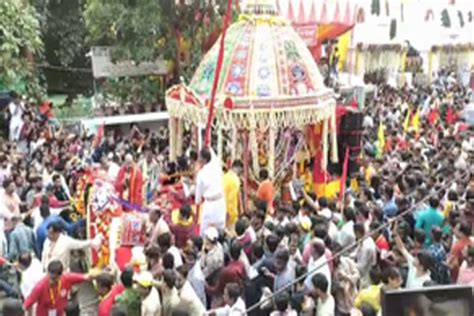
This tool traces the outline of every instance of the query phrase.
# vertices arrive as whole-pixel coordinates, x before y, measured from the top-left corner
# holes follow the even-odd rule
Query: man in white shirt
[[[205,315],[206,309],[191,284],[187,279],[188,275],[188,270],[187,266],[183,265],[177,269],[176,285],[180,299],[180,303],[188,305],[189,316],[200,316]]]
[[[353,229],[356,218],[355,212],[353,208],[348,207],[344,209],[344,219],[345,223],[342,227],[337,237],[337,242],[344,248],[354,243],[356,239],[355,238],[354,230]]]
[[[7,252],[7,239],[5,233],[5,220],[9,221],[12,217],[12,215],[10,211],[6,206],[4,202],[5,201],[4,194],[4,189],[0,187],[0,256],[6,256]]]
[[[172,255],[174,260],[174,267],[177,268],[184,264],[183,263],[183,262],[181,253],[177,247],[173,244],[171,235],[169,233],[165,233],[158,237],[157,242],[158,240],[158,245],[163,252],[164,253],[168,253]]]
[[[327,258],[325,254],[326,251],[324,243],[318,240],[314,241],[312,255],[309,261],[308,266],[308,275],[305,281],[305,287],[309,290],[313,290],[312,277],[317,274],[322,274],[325,276],[328,283],[328,287],[331,288],[331,271],[327,262]]]
[[[21,276],[20,290],[23,297],[28,297],[34,287],[45,275],[40,261],[29,253],[22,253],[18,259]]]
[[[376,255],[376,245],[373,239],[370,237],[364,240],[357,248],[356,253],[356,264],[360,274],[361,278],[361,287],[369,286],[371,283],[369,273],[372,267],[377,264]],[[354,225],[355,236],[357,240],[361,240],[365,235],[365,225],[362,223],[358,223]]]
[[[200,156],[202,167],[197,174],[196,185],[195,200],[196,204],[201,204],[202,216],[201,226],[200,229],[202,236],[208,227],[213,226],[219,229],[224,229],[226,222],[226,214],[227,214],[225,198],[223,188],[223,177],[221,165],[218,158],[215,155],[208,147],[201,150]]]
[[[148,233],[150,243],[153,244],[157,243],[158,237],[162,235],[170,232],[169,226],[166,222],[163,215],[162,216],[161,211],[158,206],[154,204],[150,204],[148,208],[149,209],[147,225],[147,235]]]
[[[85,249],[91,247],[96,248],[100,247],[102,235],[98,234],[93,240],[76,240],[62,233],[62,226],[58,223],[51,223],[48,229],[48,238],[45,240],[42,255],[42,262],[44,271],[46,271],[48,266],[51,261],[57,260],[61,262],[66,270],[69,270],[70,260],[70,254],[71,250]]]
[[[117,178],[120,168],[119,164],[117,163],[118,159],[119,158],[112,153],[109,153],[109,154],[107,158],[107,176],[109,181],[115,182]]]
[[[317,307],[316,316],[335,316],[335,301],[332,295],[328,292],[329,288],[328,280],[324,274],[318,273],[312,277],[312,283],[314,288],[311,292],[311,296],[317,299]]]
[[[224,290],[224,294],[223,298],[226,305],[213,311],[210,312],[206,315],[227,316],[241,316],[245,315],[246,310],[246,306],[244,302],[241,297],[241,290],[238,284],[234,283],[230,283],[226,285]]]
[[[142,299],[141,306],[141,316],[161,316],[161,303],[159,294],[157,290],[153,285],[153,277],[151,273],[147,271],[143,271],[138,274],[134,274],[134,280],[137,285],[137,290],[140,294]]]
[[[9,140],[13,142],[19,140],[21,128],[23,124],[22,118],[24,111],[24,106],[17,94],[14,92],[11,93],[12,102],[9,103],[8,107],[10,115],[9,136]]]
[[[193,251],[189,251],[186,255],[186,261],[190,268],[188,272],[187,279],[189,283],[193,288],[196,294],[199,298],[203,306],[207,306],[206,288],[206,283],[204,274],[203,274],[199,258],[197,252]]]

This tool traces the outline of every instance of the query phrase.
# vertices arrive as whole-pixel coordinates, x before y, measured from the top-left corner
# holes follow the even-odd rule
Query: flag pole
[[[228,0],[227,3],[226,15],[225,15],[223,23],[222,35],[221,35],[219,51],[213,84],[212,88],[211,97],[209,102],[209,106],[207,122],[205,133],[205,138],[204,147],[210,147],[212,125],[214,118],[215,102],[216,94],[223,62],[224,56],[225,39],[228,27],[231,19],[232,11],[232,6],[233,0]]]

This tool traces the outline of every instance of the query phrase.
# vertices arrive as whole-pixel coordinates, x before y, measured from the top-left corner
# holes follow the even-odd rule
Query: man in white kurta
[[[103,237],[99,234],[92,240],[80,240],[74,239],[67,235],[61,233],[62,228],[54,222],[48,229],[48,237],[44,243],[42,255],[42,262],[44,271],[47,271],[47,268],[50,262],[56,260],[61,261],[65,270],[69,270],[70,262],[70,252],[73,250],[86,249],[91,247],[97,249],[100,245]]]
[[[9,103],[8,107],[10,114],[9,137],[9,141],[18,141],[20,136],[21,128],[23,124],[22,118],[24,111],[24,106],[20,99],[15,95],[13,101]]]
[[[201,149],[201,162],[203,167],[198,171],[196,182],[195,201],[197,205],[201,204],[201,209],[202,217],[200,228],[201,236],[206,231],[208,227],[213,226],[219,229],[224,229],[226,221],[226,205],[222,182],[223,176],[221,164],[219,160],[213,152],[207,148]]]

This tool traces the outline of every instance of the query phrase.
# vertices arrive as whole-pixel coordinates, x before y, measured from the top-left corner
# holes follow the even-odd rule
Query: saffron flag
[[[356,96],[354,94],[354,96],[351,103],[352,108],[356,110],[358,109],[358,104]]]
[[[102,142],[104,136],[105,122],[103,122],[99,127],[95,136],[93,140],[92,147],[93,148],[99,147]]]
[[[446,119],[446,124],[449,126],[455,123],[455,115],[453,110],[451,106],[449,105],[447,106]]]
[[[346,180],[347,180],[348,166],[349,162],[350,150],[348,146],[346,149],[344,162],[343,166],[342,177],[341,175],[340,185],[339,200],[342,201],[344,197]]]
[[[420,109],[419,106],[415,114],[412,119],[411,123],[413,130],[417,133],[419,132],[420,116]]]
[[[384,131],[385,127],[383,123],[381,121],[380,123],[377,134],[378,142],[378,155],[381,156],[383,155],[385,147],[385,140]]]
[[[410,124],[411,110],[412,109],[408,108],[406,117],[403,124],[404,132],[407,132]]]

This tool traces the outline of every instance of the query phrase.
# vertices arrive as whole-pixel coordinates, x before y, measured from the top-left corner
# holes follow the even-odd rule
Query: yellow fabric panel
[[[323,196],[329,199],[333,198],[337,198],[340,188],[340,180],[338,179],[325,184],[320,184],[316,183],[314,184],[315,192],[318,197],[322,197]]]
[[[341,70],[347,59],[348,52],[352,34],[352,31],[349,31],[339,37],[338,44],[339,55],[340,57],[338,66],[338,70]]]
[[[239,213],[239,206],[240,180],[236,174],[232,171],[228,171],[223,177],[224,191],[226,203],[228,218],[227,223],[232,226],[237,221]]]

